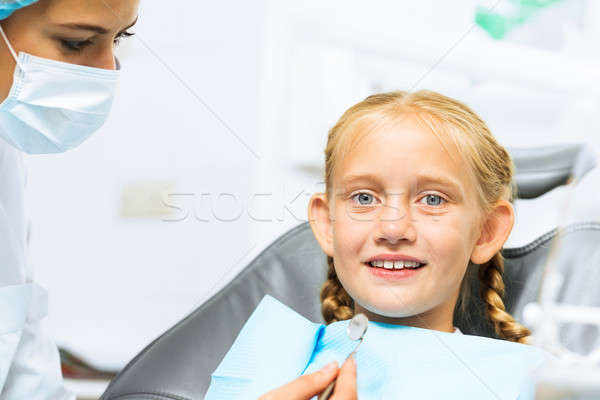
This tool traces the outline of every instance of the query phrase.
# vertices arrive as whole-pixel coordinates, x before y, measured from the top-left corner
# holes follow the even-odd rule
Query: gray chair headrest
[[[557,187],[565,184],[573,177],[580,178],[596,166],[596,158],[584,144],[566,144],[562,145],[531,148],[508,148],[515,165],[515,174],[518,198],[525,199],[535,198]]]

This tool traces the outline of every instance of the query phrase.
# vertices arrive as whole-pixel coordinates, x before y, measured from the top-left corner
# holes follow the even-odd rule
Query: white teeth
[[[395,269],[412,268],[416,268],[420,266],[420,263],[416,262],[408,261],[392,261],[376,260],[370,262],[370,265],[374,267],[382,267],[386,269]]]

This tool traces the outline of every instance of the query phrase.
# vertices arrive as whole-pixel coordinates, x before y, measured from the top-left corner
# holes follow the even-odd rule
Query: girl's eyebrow
[[[440,175],[434,175],[420,174],[422,175],[417,175],[416,179],[417,185],[439,184],[447,188],[451,191],[457,196],[464,197],[464,191],[462,185],[457,181],[449,177]]]
[[[345,186],[358,182],[379,182],[379,178],[375,175],[371,174],[353,174],[345,176],[342,180],[340,185]]]
[[[422,174],[415,175],[415,180],[417,188],[421,186],[432,184],[440,185],[448,189],[451,195],[457,199],[455,200],[460,200],[464,198],[465,194],[463,187],[458,181],[450,177],[442,175]],[[352,184],[365,182],[374,183],[380,186],[380,178],[376,175],[367,173],[365,174],[351,174],[343,177],[341,181],[341,186],[344,187]]]

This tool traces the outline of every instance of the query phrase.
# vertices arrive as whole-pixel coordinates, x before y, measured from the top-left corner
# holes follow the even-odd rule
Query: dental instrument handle
[[[332,393],[334,389],[337,379],[338,378],[334,379],[318,397],[318,400],[328,400]]]
[[[337,376],[326,388],[318,397],[318,400],[328,400],[331,395],[333,392],[337,380]],[[353,356],[356,352],[356,351],[362,342],[362,340],[360,340],[353,352],[348,355],[346,359],[346,360]]]
[[[368,328],[368,318],[364,314],[360,313],[355,315],[350,321],[347,328],[347,333],[349,338],[354,341],[358,340],[357,344],[353,351],[346,357],[345,361],[346,361],[355,354],[363,340],[366,332]],[[332,393],[335,387],[337,380],[337,376],[325,389],[318,397],[318,400],[328,400]]]

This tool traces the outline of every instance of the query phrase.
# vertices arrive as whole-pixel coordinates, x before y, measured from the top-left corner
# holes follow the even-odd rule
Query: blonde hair
[[[483,213],[489,212],[495,202],[501,199],[512,201],[514,193],[513,182],[514,166],[508,153],[495,139],[484,122],[467,106],[455,100],[432,91],[421,90],[413,93],[399,91],[372,95],[347,110],[330,130],[325,151],[325,178],[327,198],[331,200],[332,184],[336,166],[347,151],[365,134],[365,130],[356,128],[367,123],[380,124],[396,120],[400,115],[409,114],[428,127],[435,135],[446,134],[456,145],[463,160],[469,164],[472,175],[477,183],[478,202]],[[466,313],[471,287],[471,268],[479,268],[480,295],[486,307],[486,318],[492,323],[499,338],[527,344],[530,331],[516,321],[506,310],[502,299],[504,294],[504,259],[499,251],[486,264],[476,265],[470,263],[461,283],[459,298],[454,312]],[[354,301],[343,287],[336,273],[333,258],[327,257],[328,268],[327,279],[321,289],[321,310],[326,323],[349,319],[354,315]]]

